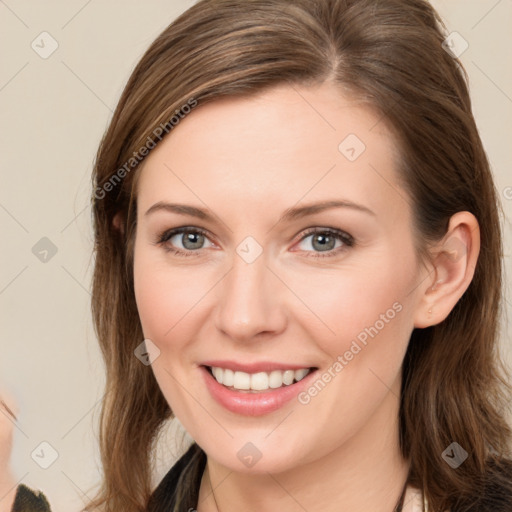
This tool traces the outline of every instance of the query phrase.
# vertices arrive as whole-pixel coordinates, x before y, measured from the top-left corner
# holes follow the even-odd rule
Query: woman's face
[[[396,427],[401,366],[420,303],[421,285],[427,271],[418,263],[414,249],[410,200],[397,181],[394,144],[380,117],[342,95],[335,87],[327,83],[315,88],[281,86],[249,99],[227,99],[196,107],[148,157],[141,172],[137,195],[138,214],[134,264],[135,294],[144,334],[161,352],[151,365],[161,390],[178,419],[209,456],[235,471],[282,471],[349,446],[351,441],[380,438]],[[281,386],[263,391],[231,390],[215,381],[205,367],[213,364],[242,373],[218,372],[236,387]],[[291,370],[317,368],[294,385],[285,379],[298,377]]]

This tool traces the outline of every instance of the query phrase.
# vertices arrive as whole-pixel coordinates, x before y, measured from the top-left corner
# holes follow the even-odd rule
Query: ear
[[[117,230],[122,234],[124,234],[124,227],[123,218],[121,212],[117,212],[119,213],[116,213],[112,221],[113,227]]]
[[[478,222],[474,215],[466,211],[455,213],[451,218],[447,232],[443,239],[431,249],[433,269],[419,291],[420,295],[416,309],[414,327],[423,328],[440,323],[447,317],[468,287],[473,277],[480,249],[480,232]]]

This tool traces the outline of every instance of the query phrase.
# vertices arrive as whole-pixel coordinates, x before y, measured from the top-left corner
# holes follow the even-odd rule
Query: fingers
[[[12,445],[14,427],[17,421],[18,413],[16,402],[11,394],[2,386],[0,386],[0,467],[4,465],[9,458]]]
[[[12,393],[8,391],[8,388],[0,381],[0,412],[3,417],[6,412],[10,420],[17,421],[18,413],[19,413],[17,403]]]
[[[17,421],[17,418],[15,414],[14,413],[4,401],[3,399],[0,399],[0,406],[3,407],[6,412],[16,421]]]

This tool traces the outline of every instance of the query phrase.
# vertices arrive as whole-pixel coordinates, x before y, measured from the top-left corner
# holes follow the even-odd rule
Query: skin
[[[330,82],[315,87],[281,86],[248,98],[226,99],[197,107],[145,160],[137,187],[138,213],[134,265],[135,293],[144,335],[159,347],[160,355],[151,365],[162,392],[181,423],[209,456],[201,484],[198,512],[228,511],[392,511],[401,492],[410,463],[401,457],[398,442],[398,413],[402,362],[413,328],[436,324],[445,318],[470,284],[479,249],[479,227],[473,215],[462,211],[452,217],[446,237],[432,248],[433,262],[421,263],[415,249],[409,196],[397,183],[394,139],[377,113],[345,96]],[[294,399],[277,411],[258,417],[247,417],[227,411],[210,396],[197,367],[205,360],[217,358],[245,361],[281,361],[327,371],[364,328],[375,324],[397,301],[402,308],[306,406]],[[328,199],[348,200],[373,210],[373,215],[348,208],[334,208],[286,222],[277,222],[286,209]],[[173,247],[186,251],[181,234],[160,245],[155,242],[163,231],[182,226],[207,230],[203,245],[184,258],[164,249]],[[339,240],[326,258],[314,235],[303,239],[308,228],[341,230],[356,239],[352,248]],[[146,215],[148,209],[160,200],[206,208],[214,217],[212,221],[162,210]],[[349,134],[356,134],[367,148],[353,163],[338,150],[339,143]],[[253,263],[246,263],[235,250],[248,235],[254,238],[264,251]],[[246,468],[236,454],[249,441],[263,454],[255,465]],[[459,252],[456,258],[448,254],[455,247]],[[215,500],[211,494],[209,477],[214,485]]]
[[[15,400],[8,391],[0,385],[0,481],[0,512],[10,512],[15,499],[17,484],[9,464],[10,457],[13,443],[14,419],[13,415],[18,416],[18,409]]]

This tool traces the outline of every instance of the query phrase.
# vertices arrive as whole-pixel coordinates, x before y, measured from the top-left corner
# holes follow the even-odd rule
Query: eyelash
[[[344,251],[355,246],[355,239],[350,235],[340,230],[332,228],[309,228],[303,235],[297,243],[301,242],[309,236],[313,234],[326,234],[334,237],[342,242],[343,246],[327,251],[325,255],[318,251],[305,251],[308,255],[305,257],[322,258],[337,256],[339,252]],[[185,251],[171,247],[167,244],[168,240],[176,235],[184,233],[190,233],[199,234],[209,238],[208,233],[204,230],[200,228],[190,227],[186,226],[165,231],[158,236],[156,242],[157,245],[163,246],[164,250],[177,256],[184,257],[195,256],[199,250],[189,250]]]

